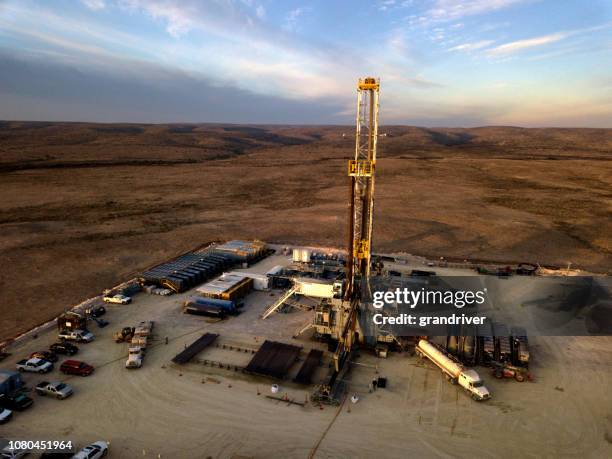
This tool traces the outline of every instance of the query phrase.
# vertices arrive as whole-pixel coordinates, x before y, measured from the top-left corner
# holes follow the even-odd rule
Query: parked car
[[[57,362],[58,358],[57,354],[51,351],[36,351],[38,352],[33,352],[30,356],[30,358],[36,358],[46,360],[50,362]]]
[[[62,340],[67,340],[72,341],[83,342],[87,343],[94,340],[94,335],[90,331],[86,330],[80,330],[63,330],[58,334],[58,338]]]
[[[104,457],[108,454],[108,444],[103,441],[97,441],[81,449],[78,453],[73,456],[73,459],[98,459]]]
[[[12,411],[8,409],[0,407],[0,424],[3,424],[9,421],[12,417]]]
[[[38,358],[22,359],[16,364],[16,368],[21,372],[27,371],[28,372],[45,373],[50,372],[53,368],[53,363],[43,359]]]
[[[50,345],[50,351],[51,351],[57,354],[69,355],[72,356],[78,352],[78,347],[72,343],[66,342],[58,342]]]
[[[107,326],[109,323],[109,322],[103,319],[97,318],[93,318],[94,322],[95,321],[99,328],[103,328]]]
[[[94,370],[94,367],[84,362],[75,360],[67,360],[62,363],[60,367],[60,371],[65,374],[70,374],[84,376],[88,376],[92,374]]]
[[[33,400],[27,396],[23,394],[10,395],[4,394],[0,394],[0,407],[14,411],[23,411],[28,408],[33,404]]]
[[[122,304],[129,304],[131,301],[131,297],[120,294],[116,294],[116,295],[109,296],[105,295],[102,300],[107,303]]]
[[[96,318],[101,316],[105,314],[106,312],[106,308],[102,305],[96,305],[98,306],[94,306],[88,310],[88,314],[93,317]]]
[[[43,381],[36,385],[35,390],[39,395],[46,396],[48,395],[56,397],[58,399],[64,399],[68,397],[73,394],[73,390],[71,386],[67,384],[58,381],[54,382]]]

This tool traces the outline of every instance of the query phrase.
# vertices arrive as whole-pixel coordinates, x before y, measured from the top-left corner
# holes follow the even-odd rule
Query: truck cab
[[[463,370],[459,376],[457,382],[465,389],[469,392],[474,400],[485,400],[491,398],[490,393],[484,385],[482,380],[476,371],[472,370]]]
[[[128,358],[124,366],[129,369],[140,368],[142,365],[144,355],[143,351],[141,347],[137,345],[131,345],[129,348]]]

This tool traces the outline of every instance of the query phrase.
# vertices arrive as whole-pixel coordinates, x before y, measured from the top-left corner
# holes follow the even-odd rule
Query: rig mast
[[[357,81],[357,107],[355,156],[348,164],[348,174],[351,179],[348,253],[347,266],[347,282],[343,298],[343,304],[338,319],[338,324],[342,332],[339,336],[338,346],[334,355],[336,373],[342,368],[356,338],[359,306],[364,295],[370,293],[369,280],[371,260],[374,185],[378,131],[379,93],[379,79],[368,77]]]

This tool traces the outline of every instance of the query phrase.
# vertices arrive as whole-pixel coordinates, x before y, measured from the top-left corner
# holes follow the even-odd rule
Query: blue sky
[[[0,1],[0,119],[18,119],[123,122],[199,122],[344,124],[353,122],[356,78],[372,74],[381,78],[381,121],[385,124],[412,124],[428,126],[467,126],[490,125],[612,127],[612,3],[608,0],[384,0],[378,1],[166,0]]]

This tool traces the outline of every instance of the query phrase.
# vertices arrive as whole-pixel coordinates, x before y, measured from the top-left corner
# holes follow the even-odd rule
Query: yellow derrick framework
[[[352,347],[355,338],[357,323],[357,315],[364,288],[369,290],[369,281],[372,238],[374,185],[378,131],[379,94],[379,79],[368,77],[357,81],[357,107],[355,156],[348,164],[348,175],[351,181],[350,194],[350,210],[347,270],[347,285],[344,293],[342,310],[338,318],[338,327],[342,330],[334,357],[336,372],[340,371]]]

